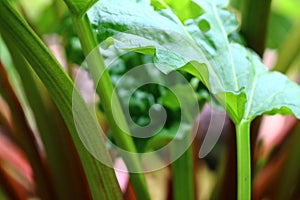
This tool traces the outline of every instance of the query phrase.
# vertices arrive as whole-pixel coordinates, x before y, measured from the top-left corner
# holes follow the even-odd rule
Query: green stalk
[[[258,53],[261,57],[262,56],[265,48],[265,45],[268,26],[268,22],[271,4],[271,0],[243,0],[242,3],[242,7],[241,11],[242,15],[242,19],[241,32],[245,38],[248,46]]]
[[[104,159],[110,160],[110,158],[103,138],[99,134],[98,127],[98,123],[89,110],[78,90],[75,88],[74,84],[50,52],[22,17],[17,13],[8,0],[0,0],[0,33],[8,37],[15,42],[15,44],[20,52],[27,60],[35,72],[48,90],[52,98],[60,112],[70,132],[73,141],[82,163],[92,196],[92,199],[98,200],[107,199],[115,200],[122,199],[122,195],[113,169],[103,164],[94,158],[87,150],[83,144],[76,130],[85,131],[87,139],[91,141],[97,140],[97,144],[94,148],[100,149],[99,154]],[[77,99],[76,110],[73,110],[72,104],[74,96]],[[73,112],[76,112],[78,119],[75,124]]]
[[[83,49],[83,53],[87,56],[87,62],[89,67],[89,71],[92,78],[96,86],[96,91],[100,98],[107,118],[109,123],[112,130],[113,135],[117,145],[121,148],[129,152],[133,153],[137,152],[135,145],[132,138],[129,133],[130,133],[127,123],[117,96],[112,95],[114,89],[108,72],[105,65],[103,58],[101,54],[98,50],[93,51],[98,45],[96,37],[93,31],[89,20],[86,14],[83,18],[78,18],[73,14],[71,13],[74,25],[79,38]],[[141,173],[130,173],[130,177],[132,185],[139,200],[140,199],[150,199],[150,195],[147,186],[144,175]],[[135,172],[142,170],[138,156],[125,156],[124,160],[128,168],[129,169]],[[113,113],[111,106],[111,102],[114,102],[114,106],[117,113]],[[123,130],[119,127],[126,128]],[[118,119],[114,118],[118,115]]]
[[[192,145],[189,146],[189,147],[179,159],[172,163],[172,169],[173,189],[173,195],[175,200],[183,200],[181,199],[188,200],[193,200],[195,199],[194,186],[194,179],[193,162],[192,149]]]
[[[239,124],[236,125],[237,150],[237,157],[238,179],[238,200],[250,200],[251,198],[251,165],[250,134],[250,123],[251,122],[242,120]]]
[[[300,54],[299,55],[300,49],[300,33],[299,35],[300,27],[300,22],[298,22],[293,29],[286,38],[286,39],[279,49],[278,56],[278,60],[275,67],[274,66],[274,70],[279,71],[283,73],[286,73],[293,63],[297,58]]]

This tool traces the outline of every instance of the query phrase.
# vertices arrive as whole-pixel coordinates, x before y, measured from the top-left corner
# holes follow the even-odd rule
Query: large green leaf
[[[288,114],[295,114],[300,119],[300,103],[298,99],[300,96],[300,87],[286,76],[278,72],[269,72],[265,66],[262,63],[259,57],[248,50],[238,45],[231,45],[231,49],[235,56],[234,57],[236,65],[241,65],[242,67],[238,68],[237,72],[239,75],[239,81],[245,88],[245,92],[248,100],[245,106],[245,110],[243,118],[247,120],[251,120],[255,117],[264,113],[275,114],[275,113]]]
[[[195,19],[187,21],[184,27],[170,9],[155,11],[150,5],[126,0],[121,0],[117,5],[108,0],[102,0],[94,6],[88,14],[101,41],[110,36],[117,34],[106,40],[107,45],[114,44],[117,48],[130,49],[155,56],[155,61],[160,70],[166,73],[176,69],[186,70],[201,79],[209,89],[218,99],[224,106],[235,123],[239,123],[242,120],[251,120],[257,116],[266,113],[294,114],[300,119],[300,102],[297,100],[300,94],[300,88],[286,77],[280,73],[274,72],[268,72],[266,67],[262,63],[258,56],[250,50],[229,40],[227,36],[238,28],[238,24],[233,13],[226,11],[227,1],[222,1],[194,0],[203,10],[204,14]]]
[[[112,1],[104,0],[105,1],[100,1],[88,11],[89,18],[97,31],[96,31],[99,41],[102,41],[108,37],[114,35],[115,33],[128,31],[130,30],[137,35],[138,35],[155,40],[160,40],[165,43],[164,38],[158,39],[160,38],[154,34],[156,33],[143,32],[151,28],[158,30],[158,31],[167,29],[170,31],[179,32],[183,32],[183,28],[177,18],[170,10],[166,10],[162,13],[154,11],[154,9],[151,5],[144,2],[136,0],[137,1],[120,0],[117,4]],[[166,17],[162,16],[165,12]],[[130,9],[124,9],[128,7]]]
[[[262,63],[259,57],[251,51],[235,43],[229,42],[227,35],[237,27],[231,13],[220,8],[226,5],[221,3],[219,9],[214,4],[209,1],[199,1],[195,1],[205,10],[205,14],[199,17],[202,20],[207,20],[211,27],[210,30],[204,33],[191,24],[189,29],[194,38],[200,37],[196,41],[207,53],[209,58],[212,54],[213,60],[217,65],[212,65],[216,70],[223,82],[225,92],[236,93],[242,90],[242,92],[238,94],[236,103],[228,102],[228,98],[226,104],[230,110],[229,113],[235,122],[241,121],[241,119],[250,120],[264,113],[276,113],[289,114],[294,113],[299,119],[300,103],[296,100],[295,96],[300,95],[300,88],[285,76],[276,72],[268,72],[267,68]],[[243,92],[247,96],[245,101]]]

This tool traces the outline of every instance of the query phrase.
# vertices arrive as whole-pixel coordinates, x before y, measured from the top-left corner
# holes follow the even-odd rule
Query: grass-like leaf
[[[122,195],[113,170],[95,159],[86,149],[79,138],[73,117],[72,102],[73,97],[77,98],[76,112],[79,117],[76,125],[80,130],[84,130],[87,134],[86,137],[91,140],[97,140],[99,146],[95,147],[102,151],[98,151],[104,159],[110,159],[102,137],[99,131],[97,122],[90,112],[77,89],[74,89],[74,85],[58,63],[45,46],[24,20],[17,14],[8,1],[2,0],[0,3],[0,33],[14,40],[18,45],[19,50],[25,57],[48,90],[64,119],[67,125],[76,148],[79,154],[86,175],[93,199],[121,199]]]
[[[56,194],[53,187],[49,174],[48,168],[44,162],[42,157],[39,153],[38,145],[37,144],[33,132],[29,126],[26,120],[25,114],[21,105],[9,81],[8,76],[2,63],[0,61],[0,90],[3,97],[6,101],[8,103],[14,124],[14,126],[12,129],[12,136],[17,142],[25,153],[34,171],[34,177],[36,181],[37,185],[37,190],[39,194],[43,198],[49,200],[56,198]]]
[[[75,148],[69,132],[59,112],[50,97],[44,86],[33,71],[28,63],[15,47],[13,42],[9,42],[9,37],[6,41],[7,46],[9,49],[13,59],[14,65],[20,76],[25,93],[35,118],[44,147],[46,151],[48,164],[54,187],[59,199],[90,199],[90,194],[85,176],[83,172],[82,165],[78,158],[78,154]],[[58,147],[65,147],[63,148],[56,148]],[[70,177],[67,179],[64,177]]]

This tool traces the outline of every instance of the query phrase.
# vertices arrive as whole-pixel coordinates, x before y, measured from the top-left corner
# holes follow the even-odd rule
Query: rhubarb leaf
[[[300,88],[284,75],[277,72],[269,72],[260,59],[254,52],[230,40],[230,34],[237,30],[238,24],[234,14],[227,10],[228,1],[218,0],[213,1],[205,0],[194,0],[204,12],[197,18],[188,20],[184,26],[169,7],[163,10],[155,10],[148,4],[125,0],[121,0],[117,5],[108,0],[102,0],[94,6],[88,14],[98,35],[99,42],[104,40],[106,46],[113,45],[117,48],[131,50],[142,53],[153,55],[156,65],[161,71],[168,73],[174,70],[184,70],[199,78],[226,109],[232,120],[237,124],[243,120],[250,121],[257,116],[265,113],[270,114],[278,113],[283,114],[293,114],[300,118],[300,104],[297,100],[300,94]]]

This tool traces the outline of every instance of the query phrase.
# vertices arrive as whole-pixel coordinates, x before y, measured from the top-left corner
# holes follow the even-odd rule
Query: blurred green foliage
[[[159,84],[146,84],[136,89],[130,98],[129,103],[129,111],[132,119],[136,124],[142,127],[151,124],[160,123],[160,121],[151,121],[149,114],[150,108],[156,104],[162,105],[164,107],[155,107],[155,112],[160,113],[161,109],[165,109],[167,116],[167,121],[163,128],[154,136],[147,138],[138,138],[134,137],[138,150],[142,152],[156,149],[161,147],[174,138],[177,132],[180,120],[181,114],[180,106],[177,98],[171,90]],[[109,66],[109,71],[114,87],[122,77],[125,74],[135,67],[145,64],[153,63],[152,56],[142,54],[133,52],[130,52],[116,58]],[[209,98],[208,92],[204,85],[200,81],[196,81],[192,76],[184,72],[181,72],[184,76],[192,85],[198,96],[199,104],[201,108]],[[118,94],[123,108],[128,106],[122,99],[126,99],[127,94],[123,89],[130,88],[135,84],[137,77],[126,77],[126,81],[122,87],[123,91],[119,92]],[[145,71],[146,76],[154,76],[149,68],[149,71]],[[135,129],[131,126],[131,130],[135,135]],[[175,87],[176,87],[181,87],[179,82]],[[104,57],[107,55],[103,52]],[[154,78],[162,78],[158,76]],[[181,90],[178,88],[177,92]]]

